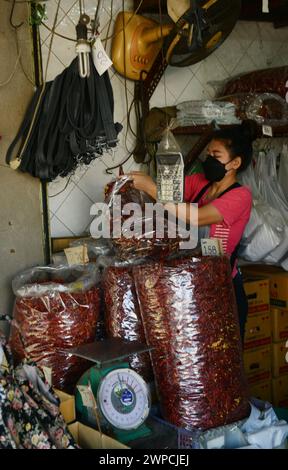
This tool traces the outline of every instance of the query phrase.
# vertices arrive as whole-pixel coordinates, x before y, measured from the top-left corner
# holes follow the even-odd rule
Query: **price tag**
[[[263,135],[267,135],[268,136],[273,137],[273,131],[271,126],[263,125],[262,127],[262,131]]]
[[[51,387],[52,384],[52,369],[48,367],[44,366],[42,366],[42,368],[45,378],[47,382]]]
[[[9,163],[11,169],[16,170],[18,169],[21,163],[21,160],[18,158],[15,159]]]
[[[222,255],[222,246],[219,242],[221,241],[218,239],[214,239],[210,238],[212,239],[201,239],[201,243],[202,255],[205,256],[218,256]]]
[[[262,12],[265,13],[269,13],[269,0],[262,0]]]
[[[100,76],[108,70],[113,64],[113,63],[107,54],[104,48],[100,38],[98,37],[95,41],[95,42],[92,48],[92,55],[95,67]]]
[[[87,245],[80,245],[82,246],[73,247],[65,249],[64,250],[69,266],[74,265],[81,265],[89,263],[89,259],[87,251]]]
[[[86,386],[78,385],[77,388],[81,396],[82,400],[84,406],[91,408],[96,408],[96,404],[93,393],[90,387],[88,386]]]

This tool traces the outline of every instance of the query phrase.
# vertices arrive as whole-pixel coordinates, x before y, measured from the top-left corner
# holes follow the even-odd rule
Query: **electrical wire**
[[[133,14],[129,19],[126,24],[125,30],[132,19],[138,12],[141,7],[144,0],[140,0],[139,4]],[[60,34],[55,31],[54,33],[55,35],[67,40],[75,42],[77,42],[78,41],[74,38],[71,38]],[[123,32],[123,28],[116,33],[106,37],[105,40],[106,42],[111,39],[112,39],[122,32]],[[46,25],[43,21],[41,21],[41,25],[42,25],[51,32],[52,32],[52,29]],[[104,28],[100,31],[100,35],[101,33]],[[24,0],[26,1],[28,0]]]
[[[29,129],[28,133],[19,156],[20,161],[23,154],[31,134],[38,110],[45,90],[49,63],[52,49],[52,45],[54,37],[53,31],[50,40],[49,48],[46,66],[45,70],[43,86],[36,105],[31,123]],[[57,22],[60,6],[60,1],[62,0],[58,0],[57,7],[54,19],[53,25],[53,29],[54,31],[57,23]]]
[[[0,87],[3,87],[10,83],[15,74],[19,61],[20,61],[21,51],[18,54],[15,64],[13,68],[13,70],[10,75],[8,79],[3,82],[0,82]]]
[[[67,188],[71,180],[72,176],[72,174],[71,174],[68,179],[65,185],[64,189],[63,189],[57,193],[53,195],[50,195],[47,197],[51,198],[55,197],[59,195],[64,192]]]
[[[35,84],[33,80],[29,77],[24,68],[21,58],[22,52],[20,47],[19,46],[18,33],[18,29],[25,23],[23,22],[20,23],[22,24],[14,26],[11,21],[12,18],[15,5],[15,0],[13,0],[12,5],[10,16],[10,22],[15,32],[16,43],[17,57],[12,71],[8,79],[3,82],[0,82],[0,87],[3,87],[9,84],[13,78],[15,74],[18,64],[19,62],[21,67],[22,71],[29,82],[34,86],[35,86]]]
[[[113,18],[113,10],[114,0],[111,0],[110,7],[110,15],[107,31],[105,39],[105,48],[106,50],[108,39],[109,33]]]
[[[163,45],[163,26],[162,13],[161,0],[158,0],[159,11],[160,21],[161,40],[162,44],[161,48],[162,60],[163,65],[165,60],[164,54]],[[165,107],[167,107],[167,95],[166,76],[166,70],[164,70],[163,76],[164,96]],[[167,112],[166,115],[166,123],[167,129],[169,124]]]

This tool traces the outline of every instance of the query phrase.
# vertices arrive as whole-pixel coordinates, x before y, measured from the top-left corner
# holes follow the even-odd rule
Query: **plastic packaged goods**
[[[234,103],[227,102],[229,101],[193,100],[192,101],[188,101],[177,104],[177,115],[175,127],[179,127],[203,125],[210,124],[214,119],[217,124],[240,124],[241,120],[237,116],[237,109]]]
[[[12,283],[13,290],[16,297],[9,341],[16,363],[25,358],[38,364],[52,369],[52,383],[56,388],[65,389],[74,386],[81,375],[89,366],[89,362],[64,352],[66,350],[94,340],[100,307],[100,293],[98,283],[99,279],[97,271],[93,265],[67,267],[63,266],[36,267],[26,271],[15,278]]]
[[[288,179],[288,145],[284,144],[282,149],[279,168],[278,175],[278,179],[279,183],[287,201],[288,201],[288,183],[287,185]]]
[[[250,410],[246,383],[243,367],[238,317],[233,288],[229,260],[225,257],[194,257],[154,263],[133,267],[133,272],[147,343],[154,348],[151,353],[154,375],[164,419],[179,427],[190,429],[196,428],[207,429],[233,422],[248,416]]]
[[[251,119],[262,125],[269,125],[275,127],[288,124],[288,103],[280,96],[274,93],[238,93],[231,95],[226,95],[213,100],[187,101],[177,105],[177,126],[190,126],[205,125],[209,124],[213,121],[220,125],[226,125],[239,124],[246,119]]]
[[[152,204],[156,202],[146,193],[135,189],[129,176],[122,176],[119,180],[110,182],[105,189],[105,202],[109,205],[112,216],[113,210],[113,206],[116,196],[121,196],[121,212],[119,209],[119,215],[115,215],[115,211],[111,220],[111,231],[113,235],[113,226],[119,223],[121,230],[121,237],[112,237],[111,240],[118,258],[125,260],[139,257],[154,256],[159,256],[164,257],[171,253],[179,249],[179,239],[177,236],[176,226],[173,226],[176,235],[174,238],[168,236],[168,222],[165,217],[161,223],[160,218],[156,216],[155,211],[151,217],[145,213],[145,204],[148,203]],[[135,213],[131,222],[131,214],[127,215],[123,213],[123,207],[130,203],[137,204],[141,211],[140,215]],[[159,230],[162,229],[163,237],[157,239],[156,232],[156,217]],[[170,226],[174,223],[172,221]]]
[[[275,93],[285,99],[287,92],[288,66],[279,67],[259,70],[243,74],[233,78],[226,83],[225,83],[220,96],[231,95],[238,93]]]
[[[106,256],[111,255],[113,254],[113,250],[107,239],[101,238],[102,239],[84,238],[82,239],[75,240],[70,243],[70,247],[76,247],[86,245],[87,247],[87,252],[89,260],[92,261],[96,259],[100,256]]]
[[[240,120],[251,119],[261,125],[269,125],[275,127],[288,124],[288,104],[281,96],[271,93],[239,93],[237,94],[224,96],[220,99],[234,104],[236,109],[236,115]]]
[[[110,260],[111,265],[106,268],[103,274],[102,283],[104,293],[105,313],[105,320],[106,330],[108,337],[116,337],[131,341],[138,341],[146,344],[146,342],[135,286],[132,274],[132,265],[114,260]],[[134,355],[129,357],[130,366],[148,382],[152,381],[153,377],[152,367],[149,353],[144,353]]]
[[[255,171],[251,166],[244,172],[240,176],[241,183],[247,185],[252,190],[253,196],[253,203],[250,220],[246,226],[241,242],[239,255],[246,260],[251,261],[264,261],[268,263],[278,264],[287,252],[288,247],[287,242],[287,214],[285,198],[277,181],[276,164],[276,154],[270,151],[266,154],[260,151],[256,161],[256,167]]]
[[[272,252],[277,250],[283,242],[285,234],[285,222],[280,212],[270,206],[261,200],[254,199],[250,219],[245,229],[241,242],[239,251],[239,255],[246,260],[255,262],[264,260]],[[283,256],[281,255],[279,259]]]

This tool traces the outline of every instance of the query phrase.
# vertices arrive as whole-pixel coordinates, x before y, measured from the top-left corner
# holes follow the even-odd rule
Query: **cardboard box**
[[[249,392],[251,397],[257,398],[261,400],[267,401],[271,403],[272,401],[272,385],[270,380],[269,380],[261,382],[257,383],[256,383],[249,386]]]
[[[276,378],[275,377],[272,381],[272,398],[273,396],[272,402],[274,406],[281,407],[288,407],[288,375],[283,375],[283,376]]]
[[[270,305],[279,308],[288,309],[288,272],[279,267],[263,265],[248,265],[240,267],[244,275],[258,275],[267,277],[270,281]]]
[[[55,394],[59,397],[60,401],[60,408],[59,406],[60,411],[63,416],[66,423],[70,423],[74,421],[75,421],[76,417],[75,404],[75,399],[74,395],[71,395],[57,389],[54,389]]]
[[[263,347],[257,348],[244,352],[243,356],[244,364],[244,368],[247,378],[248,384],[252,384],[266,380],[271,380],[271,347],[272,346],[268,345]]]
[[[273,377],[278,377],[282,375],[288,374],[288,340],[283,342],[277,343],[273,343],[272,348],[272,373]]]
[[[263,312],[252,315],[249,314],[247,320],[246,324],[245,329],[244,350],[257,348],[271,343],[271,326],[270,311],[266,312]]]
[[[271,310],[271,321],[272,333],[273,341],[275,342],[279,342],[285,340],[283,339],[288,339],[288,310],[279,309],[279,308],[272,307]]]
[[[96,430],[87,426],[86,426],[79,422],[76,422],[69,425],[68,428],[72,435],[75,440],[80,447],[84,449],[128,449],[130,448],[114,439],[110,437],[103,434],[102,435]]]
[[[261,312],[266,312],[270,310],[269,282],[267,277],[244,276],[244,288],[247,298],[248,302],[249,314],[255,314]]]

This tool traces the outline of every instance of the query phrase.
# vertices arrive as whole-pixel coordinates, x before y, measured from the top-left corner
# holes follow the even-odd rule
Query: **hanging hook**
[[[17,29],[21,27],[24,23],[25,22],[21,22],[21,23],[17,25],[13,23],[13,17],[15,8],[16,0],[13,0],[12,6],[11,9],[10,17],[9,22],[10,20],[10,25],[15,29]]]

